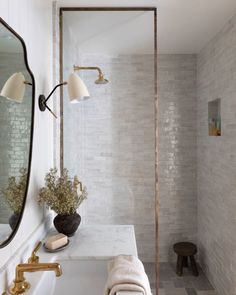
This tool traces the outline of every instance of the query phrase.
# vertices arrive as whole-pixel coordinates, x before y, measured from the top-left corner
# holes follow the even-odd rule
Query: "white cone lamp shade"
[[[24,75],[20,72],[19,73],[15,73],[7,80],[2,89],[0,93],[0,95],[10,100],[15,102],[22,103],[24,97],[25,91],[25,79]]]
[[[73,73],[69,75],[68,82],[68,90],[71,104],[72,103],[78,103],[81,101],[88,99],[90,96],[88,90],[86,86],[82,80],[79,76]]]

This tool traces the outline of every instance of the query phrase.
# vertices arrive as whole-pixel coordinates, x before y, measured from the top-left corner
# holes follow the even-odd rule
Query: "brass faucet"
[[[39,261],[39,257],[37,256],[36,255],[37,252],[40,248],[42,244],[40,240],[36,245],[31,254],[30,258],[28,259],[28,263],[38,263]]]
[[[41,242],[40,244],[38,243],[33,251],[31,256],[28,260],[28,263],[20,264],[19,263],[16,267],[15,280],[14,280],[12,285],[9,290],[10,294],[16,295],[21,294],[27,291],[30,287],[30,283],[25,280],[24,275],[25,272],[29,272],[48,271],[54,271],[57,277],[61,276],[62,272],[61,267],[59,263],[39,263],[39,259],[35,254],[41,245]]]

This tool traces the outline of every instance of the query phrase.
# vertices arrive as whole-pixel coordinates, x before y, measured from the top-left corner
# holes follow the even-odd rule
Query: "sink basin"
[[[51,295],[85,295],[102,295],[106,281],[107,277],[107,261],[103,260],[60,260],[61,267],[63,273],[61,277],[56,277],[54,272],[44,272],[39,281],[37,285],[34,288],[33,283],[29,294],[34,295],[40,295],[44,294]],[[33,278],[33,274],[30,274],[30,283]]]
[[[27,280],[30,282],[31,286],[30,290],[26,293],[29,295],[85,295],[104,295],[104,289],[108,275],[107,270],[107,266],[108,260],[60,260],[60,264],[62,268],[62,277],[56,277],[54,272],[48,272],[28,274],[25,275]],[[117,295],[141,295],[141,292],[128,292],[122,291],[117,293]]]

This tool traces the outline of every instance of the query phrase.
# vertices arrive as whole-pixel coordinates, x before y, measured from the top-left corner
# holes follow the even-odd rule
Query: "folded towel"
[[[144,269],[142,262],[138,258],[134,256],[121,255],[114,258],[108,265],[108,277],[104,292],[104,295],[115,295],[119,291],[133,291],[140,292],[144,295],[152,295],[151,291],[149,281]]]

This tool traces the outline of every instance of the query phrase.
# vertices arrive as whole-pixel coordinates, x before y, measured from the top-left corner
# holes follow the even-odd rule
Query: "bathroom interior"
[[[95,1],[75,0],[0,0],[0,247],[0,294],[59,295],[67,294],[110,295],[236,295],[236,238],[234,234],[236,202],[235,180],[236,176],[236,98],[236,0],[147,0],[121,1],[99,0]]]

